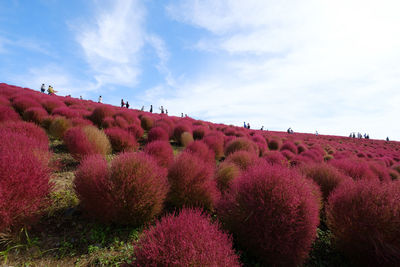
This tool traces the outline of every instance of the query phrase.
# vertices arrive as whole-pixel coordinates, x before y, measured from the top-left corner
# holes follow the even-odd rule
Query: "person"
[[[150,109],[150,113],[154,112],[153,111],[153,106],[151,105]]]
[[[183,113],[181,113],[181,118],[183,118]]]
[[[102,96],[100,94],[98,101],[98,103],[102,103]]]
[[[317,137],[318,135],[318,131],[317,130],[315,134],[316,134]]]
[[[144,106],[142,106],[141,111],[144,111]]]
[[[166,108],[165,112],[167,116],[168,114],[168,110]]]
[[[49,95],[53,95],[54,94],[54,90],[52,86],[50,84],[48,87],[48,91],[47,89]]]
[[[121,101],[121,108],[125,106],[124,100],[122,98]]]
[[[264,127],[263,125],[260,130],[263,131]]]
[[[250,125],[251,124],[247,123],[247,129],[250,129]]]
[[[290,126],[287,130],[287,134],[288,132],[290,135],[291,131],[291,127]]]
[[[130,106],[127,100],[125,105],[127,109],[128,108],[129,110],[129,106]]]
[[[164,115],[164,109],[162,105],[159,109],[160,109],[162,115],[163,113]]]
[[[80,100],[83,100],[82,96],[80,94]]]
[[[389,137],[388,138],[387,136],[386,141],[389,141]]]
[[[41,92],[44,93],[45,93],[46,89],[45,91],[45,84],[42,84],[41,87]]]
[[[244,122],[244,128],[247,128],[246,122]]]

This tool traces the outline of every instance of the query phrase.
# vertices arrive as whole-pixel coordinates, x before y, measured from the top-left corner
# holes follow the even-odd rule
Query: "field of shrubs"
[[[2,83],[0,89],[0,265],[23,266],[352,266],[400,266],[400,143],[332,136],[252,130],[244,128],[117,107],[69,97],[50,95]]]

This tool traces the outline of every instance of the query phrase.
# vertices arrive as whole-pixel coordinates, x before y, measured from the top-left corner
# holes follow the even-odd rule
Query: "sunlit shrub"
[[[197,140],[192,142],[187,146],[186,147],[184,151],[191,153],[194,155],[195,155],[203,160],[212,164],[214,164],[215,160],[215,156],[214,151],[211,150],[204,142]]]
[[[220,159],[224,154],[223,145],[224,147],[224,141],[222,136],[214,135],[207,135],[201,140],[209,146],[209,148],[213,150],[215,154],[215,158],[218,159]]]
[[[99,127],[101,126],[104,119],[104,118],[109,117],[110,117],[114,114],[114,110],[110,107],[108,106],[102,105],[95,108],[89,118],[93,123]]]
[[[16,111],[20,113],[21,114],[23,114],[24,111],[29,108],[36,107],[41,107],[41,105],[36,101],[28,96],[23,95],[18,97],[13,100],[12,104]]]
[[[152,117],[145,115],[143,116],[142,116],[140,120],[141,120],[141,126],[143,129],[148,131],[149,130],[153,127],[154,123],[154,121]]]
[[[316,232],[319,221],[319,204],[315,192],[315,186],[294,171],[278,165],[270,165],[266,163],[254,167],[243,173],[233,184],[231,190],[224,194],[217,207],[217,212],[225,227],[231,231],[239,247],[268,266],[296,266],[302,264],[307,257],[313,241],[316,237]]]
[[[155,140],[162,141],[169,141],[169,137],[168,133],[162,128],[160,127],[153,127],[148,133],[148,142],[157,141]]]
[[[52,114],[52,115],[56,115],[63,116],[67,118],[76,118],[81,117],[81,116],[77,110],[71,109],[68,107],[61,107],[53,109]]]
[[[241,266],[238,257],[232,248],[232,242],[229,236],[221,231],[218,223],[211,223],[211,219],[207,216],[202,214],[199,210],[184,209],[177,215],[172,214],[162,218],[160,222],[144,231],[143,237],[135,247],[135,256],[136,260],[131,264],[134,266],[234,266]]]
[[[366,266],[398,266],[400,263],[400,222],[399,218],[400,204],[400,182],[381,183],[377,180],[360,180],[343,183],[329,197],[327,209],[327,219],[329,228],[334,235],[337,247],[341,250],[357,263]]]
[[[109,128],[105,130],[104,131],[108,138],[114,151],[119,152],[125,151],[127,152],[131,151],[135,151],[138,149],[139,145],[136,140],[134,136],[132,135],[127,131],[120,128],[114,127],[113,128]]]
[[[21,119],[20,115],[12,108],[7,106],[0,106],[0,122],[11,121],[20,121]]]
[[[229,162],[224,162],[219,165],[217,170],[216,172],[216,176],[217,186],[220,191],[220,192],[224,192],[230,188],[234,180],[239,177],[241,173],[240,169],[236,164]]]
[[[26,121],[33,122],[37,124],[41,124],[41,123],[46,116],[48,116],[48,114],[46,110],[40,107],[33,107],[25,110],[23,114],[23,119]]]
[[[49,129],[49,133],[54,137],[58,139],[62,139],[63,138],[66,131],[72,126],[70,121],[66,118],[64,117],[55,117],[50,124]]]
[[[241,138],[243,137],[234,139],[227,144],[225,150],[225,155],[227,156],[237,151],[247,151],[251,153],[253,153],[257,155],[259,154],[258,148],[256,144],[250,140],[246,138]]]
[[[168,168],[172,163],[174,159],[173,150],[171,146],[168,142],[162,141],[154,141],[152,142],[147,144],[144,148],[144,152],[154,157],[158,164],[163,167]]]
[[[345,159],[338,159],[340,160],[335,159],[330,161],[331,164],[337,168],[343,173],[351,177],[355,180],[365,179],[366,180],[371,180],[378,179],[378,178],[371,170],[368,163],[365,160],[347,158]]]

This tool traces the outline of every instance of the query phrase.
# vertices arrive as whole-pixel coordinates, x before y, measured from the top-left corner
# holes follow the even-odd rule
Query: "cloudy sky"
[[[400,2],[396,0],[367,1],[347,0],[326,1],[316,0],[293,1],[287,0],[233,0],[229,1],[207,0],[158,1],[154,0],[130,1],[82,0],[2,0],[0,6],[0,81],[39,90],[41,83],[50,84],[62,95],[82,96],[94,100],[102,94],[104,102],[117,105],[121,98],[128,100],[133,108],[164,105],[173,116],[182,112],[198,119],[237,125],[249,122],[252,127],[273,130],[285,130],[289,127],[300,132],[319,132],[323,134],[347,135],[352,131],[367,133],[373,138],[389,138],[400,140],[400,18]]]

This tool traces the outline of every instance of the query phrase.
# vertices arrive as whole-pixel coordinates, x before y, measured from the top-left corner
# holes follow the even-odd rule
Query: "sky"
[[[187,114],[194,118],[213,122],[242,126],[245,120],[252,128],[284,131],[289,127],[298,132],[348,136],[352,132],[368,133],[371,138],[400,140],[400,28],[400,1],[338,0],[334,1],[314,0],[203,0],[162,1],[158,0],[68,0],[1,0],[0,5],[0,82],[7,83],[39,90],[42,83],[53,86],[58,94],[95,100],[101,95],[105,103],[119,105],[121,98],[128,100],[132,108],[148,110],[151,103],[156,111],[162,104],[171,115]]]

